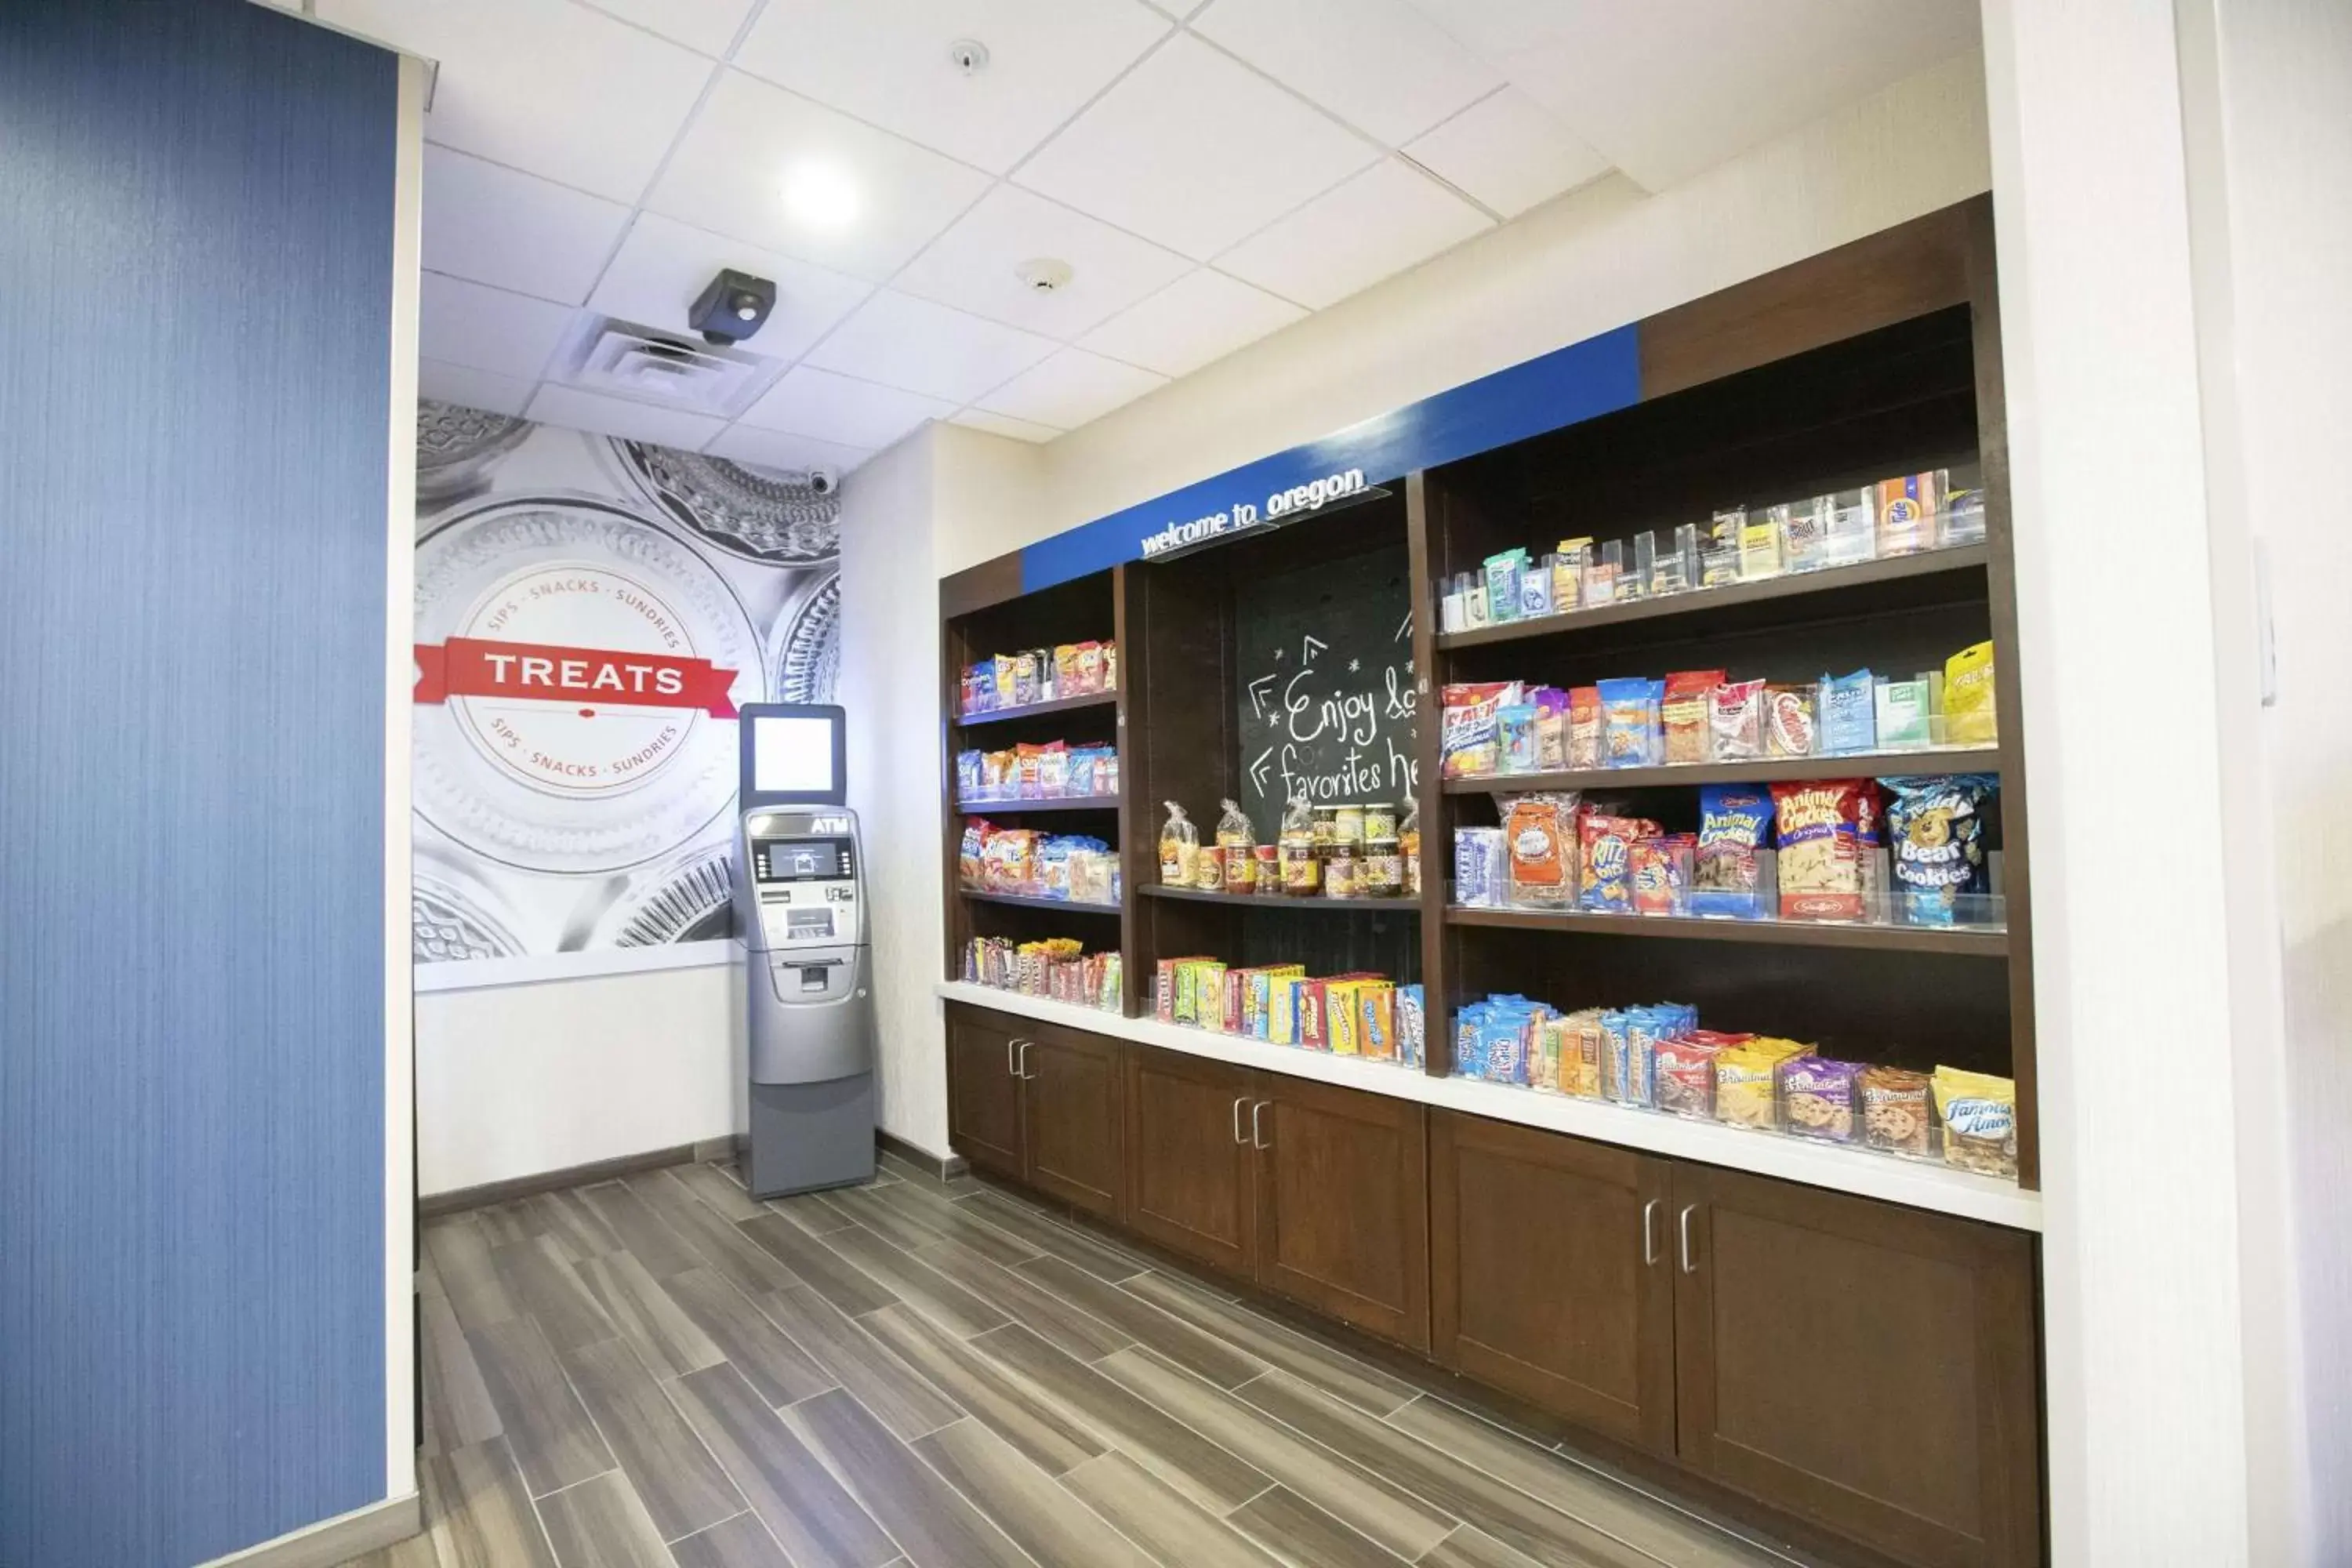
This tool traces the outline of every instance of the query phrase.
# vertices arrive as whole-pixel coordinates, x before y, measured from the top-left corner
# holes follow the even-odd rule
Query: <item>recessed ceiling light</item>
[[[786,173],[780,189],[787,211],[796,219],[823,231],[839,231],[855,220],[862,205],[856,187],[845,172],[835,165],[817,162],[800,163]]]

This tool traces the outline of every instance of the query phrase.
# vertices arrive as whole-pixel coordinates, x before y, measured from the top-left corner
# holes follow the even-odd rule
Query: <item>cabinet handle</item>
[[[1035,1077],[1025,1070],[1026,1054],[1034,1042],[1024,1038],[1020,1043],[1020,1047],[1017,1058],[1015,1076],[1026,1080]]]
[[[1254,1149],[1264,1150],[1270,1146],[1262,1140],[1260,1120],[1262,1112],[1271,1101],[1258,1100],[1253,1104],[1251,1113],[1251,1145]]]
[[[1642,1213],[1643,1259],[1645,1267],[1654,1266],[1658,1260],[1654,1220],[1663,1200],[1652,1199],[1644,1204]]]
[[[1007,1037],[1007,1070],[1009,1076],[1020,1077],[1016,1063],[1016,1051],[1024,1042],[1016,1037]]]
[[[1242,1108],[1247,1100],[1247,1096],[1235,1098],[1232,1107],[1233,1140],[1237,1146],[1244,1143],[1241,1127],[1241,1117]]]
[[[1679,1262],[1682,1272],[1689,1274],[1696,1271],[1691,1247],[1690,1219],[1696,1208],[1694,1205],[1685,1206],[1680,1210],[1677,1220],[1678,1233]]]

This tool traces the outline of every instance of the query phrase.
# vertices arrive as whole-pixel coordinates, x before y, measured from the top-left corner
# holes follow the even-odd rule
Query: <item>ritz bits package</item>
[[[1514,906],[1568,907],[1576,901],[1579,848],[1575,827],[1575,795],[1533,795],[1519,798],[1509,805],[1504,826],[1508,854],[1509,899]]]
[[[1786,920],[1858,921],[1864,917],[1870,874],[1864,861],[1875,854],[1876,817],[1875,784],[1867,779],[1774,784],[1779,849],[1777,858],[1780,917]]]
[[[1930,1080],[1934,1101],[1944,1130],[1943,1152],[1946,1164],[1979,1173],[2014,1178],[2017,1173],[2016,1098],[2013,1079],[1938,1066]]]
[[[1631,913],[1633,907],[1633,847],[1642,839],[1657,836],[1662,829],[1653,821],[1587,812],[1580,820],[1580,860],[1579,896],[1582,909],[1603,913]]]

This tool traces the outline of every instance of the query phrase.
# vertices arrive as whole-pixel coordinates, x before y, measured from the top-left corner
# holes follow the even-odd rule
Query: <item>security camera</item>
[[[771,313],[777,297],[776,285],[771,280],[730,269],[721,269],[701,293],[688,312],[688,326],[713,345],[730,345],[755,335]]]
[[[834,468],[824,466],[815,466],[808,470],[808,485],[813,495],[828,496],[838,492],[840,486],[840,476]]]

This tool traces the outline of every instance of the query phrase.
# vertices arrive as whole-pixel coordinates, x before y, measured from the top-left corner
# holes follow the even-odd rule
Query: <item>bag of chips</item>
[[[1948,925],[1955,923],[1964,898],[1986,892],[1988,885],[1982,840],[1986,805],[1997,791],[1997,780],[1984,774],[1886,779],[1883,783],[1891,795],[1886,812],[1892,841],[1892,877],[1899,918],[1907,924]]]
[[[1691,880],[1690,907],[1695,915],[1754,920],[1767,917],[1762,889],[1762,851],[1774,816],[1771,802],[1757,785],[1706,785],[1700,791],[1700,822]]]

